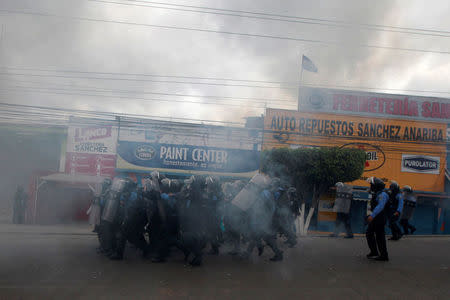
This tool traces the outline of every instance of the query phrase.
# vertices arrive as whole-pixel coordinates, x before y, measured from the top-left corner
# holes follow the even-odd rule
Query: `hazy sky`
[[[368,45],[450,52],[450,6],[446,0],[422,1],[361,1],[311,1],[227,0],[207,1],[159,0],[163,3],[178,4],[338,21],[342,24],[372,24],[439,31],[422,31],[420,35],[385,31],[398,29],[384,27],[383,31],[369,30],[360,25],[337,26],[329,22],[329,26],[182,11],[142,6],[146,5],[170,7],[155,2],[137,1],[104,0],[111,3],[81,0],[1,0],[0,7],[0,21],[3,27],[0,50],[0,101],[4,102],[186,118],[242,122],[244,117],[262,114],[265,106],[296,109],[301,54],[305,54],[314,61],[320,71],[316,74],[304,72],[304,83],[333,86],[373,87],[382,92],[428,95],[450,98],[450,54],[381,49],[360,46]],[[327,42],[320,43],[152,27],[119,23],[120,22],[168,26],[313,40]],[[384,89],[447,91],[448,94],[385,90]],[[224,97],[225,99],[187,97],[182,95],[202,95]],[[125,75],[127,74],[182,76],[187,78]],[[169,6],[173,8],[198,11],[206,9]],[[39,13],[48,16],[12,13],[12,11]],[[75,18],[115,21],[115,22],[88,21]],[[191,77],[221,78],[219,80],[205,80]],[[223,79],[262,81],[263,82],[232,81]],[[41,70],[54,70],[62,72],[49,72]],[[170,83],[153,81],[177,81]]]

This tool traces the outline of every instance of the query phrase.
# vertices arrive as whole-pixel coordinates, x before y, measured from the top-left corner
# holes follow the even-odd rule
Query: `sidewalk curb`
[[[55,235],[63,235],[82,236],[96,236],[96,233],[79,233],[61,232],[5,232],[7,231],[1,232],[0,230],[0,235],[5,234],[9,234],[28,235],[46,235],[50,236]]]

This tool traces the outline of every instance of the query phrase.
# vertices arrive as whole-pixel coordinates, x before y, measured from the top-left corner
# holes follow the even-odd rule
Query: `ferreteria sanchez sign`
[[[424,173],[433,174],[439,174],[440,166],[440,157],[434,156],[413,155],[403,154],[402,157],[402,172]]]
[[[343,117],[338,115],[305,113],[299,113],[293,116],[291,112],[285,112],[279,111],[275,114],[267,113],[266,117],[270,116],[270,126],[264,129],[277,132],[281,132],[278,139],[281,141],[289,139],[289,133],[294,134],[317,136],[337,136],[351,138],[361,138],[370,139],[404,141],[427,142],[434,142],[441,143],[445,141],[446,137],[446,126],[438,126],[434,123],[428,122],[400,122],[395,120],[374,118],[372,119],[356,117]]]
[[[302,87],[299,98],[299,105],[300,111],[309,112],[317,112],[349,114],[401,119],[416,119],[435,121],[448,121],[450,118],[450,99],[427,97],[411,96],[363,92],[357,91],[340,90]]]

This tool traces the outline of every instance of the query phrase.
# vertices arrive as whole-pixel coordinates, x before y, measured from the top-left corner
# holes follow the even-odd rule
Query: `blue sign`
[[[120,141],[117,148],[117,152],[121,159],[128,163],[126,169],[134,169],[129,165],[139,167],[135,169],[150,168],[173,169],[195,171],[201,171],[225,173],[245,173],[257,171],[259,168],[259,158],[260,152],[256,150],[230,149],[213,147],[207,147],[187,145],[173,144],[148,143],[142,142]],[[118,168],[122,168],[122,166],[118,164]]]

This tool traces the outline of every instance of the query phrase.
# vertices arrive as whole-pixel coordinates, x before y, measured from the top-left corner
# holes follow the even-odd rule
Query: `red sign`
[[[330,89],[302,87],[299,98],[299,110],[305,112],[312,112],[334,113],[349,114],[363,116],[402,119],[423,120],[447,122],[450,117],[450,99],[430,97],[411,96],[363,92],[359,91],[340,90]]]
[[[102,176],[113,176],[115,171],[116,155],[104,155],[85,153],[66,153],[66,173],[79,174],[84,174]]]

